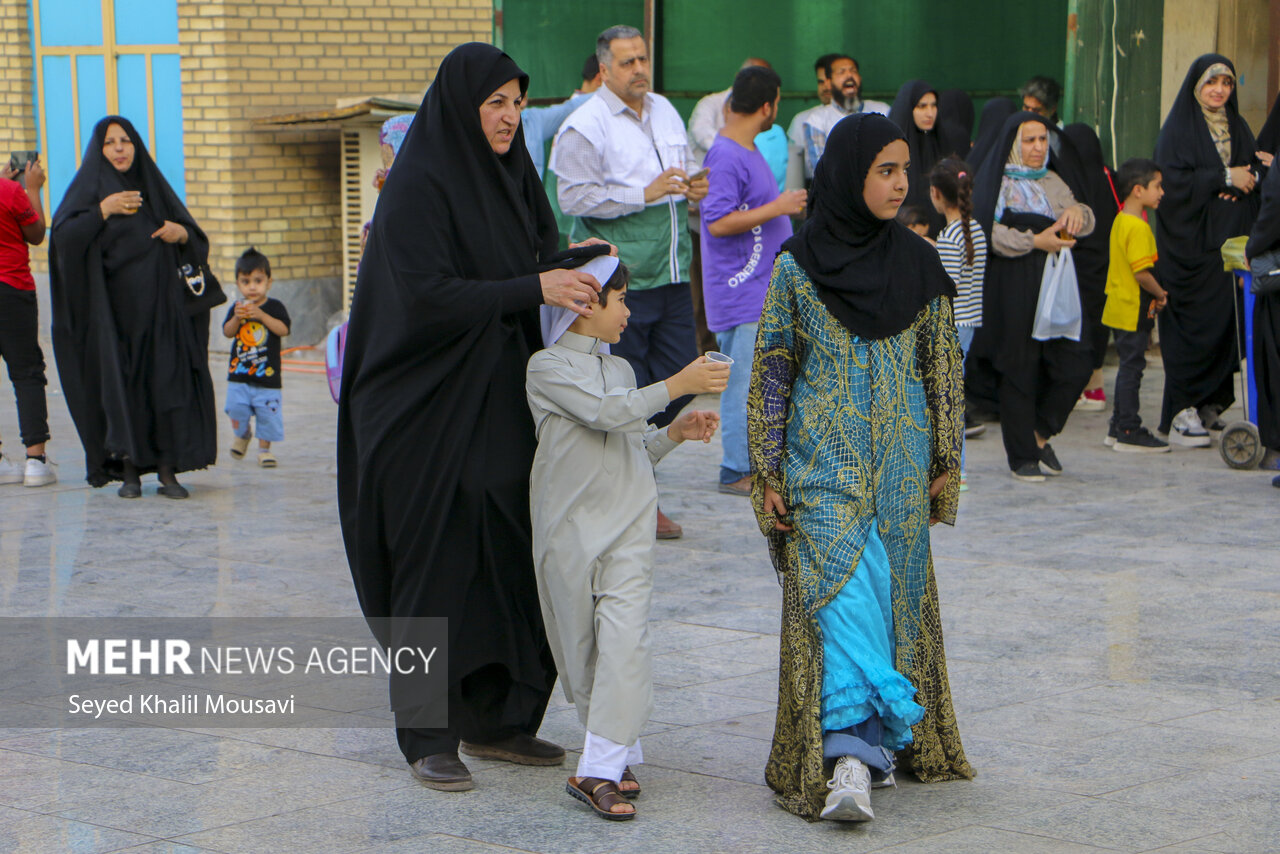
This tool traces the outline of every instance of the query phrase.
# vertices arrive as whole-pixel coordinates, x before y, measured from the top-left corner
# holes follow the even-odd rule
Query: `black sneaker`
[[[1062,474],[1063,468],[1052,448],[1047,442],[1039,451],[1040,457],[1040,462],[1044,464],[1045,468],[1044,473],[1050,476],[1057,476]]]
[[[1027,462],[1012,470],[1011,474],[1014,479],[1026,482],[1033,482],[1037,483],[1045,481],[1045,474],[1040,468],[1039,464],[1035,462]]]
[[[1109,424],[1109,429],[1106,437],[1104,440],[1104,445],[1108,447],[1114,447],[1117,441],[1118,434],[1116,424],[1113,422]]]
[[[1170,451],[1169,444],[1153,436],[1146,427],[1140,427],[1134,430],[1120,431],[1114,446],[1114,451],[1123,453],[1165,453]]]

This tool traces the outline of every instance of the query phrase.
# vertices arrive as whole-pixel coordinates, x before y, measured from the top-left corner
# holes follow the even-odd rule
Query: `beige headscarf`
[[[1235,76],[1227,65],[1219,62],[1208,67],[1195,86],[1194,93],[1197,101],[1200,105],[1212,139],[1224,166],[1229,166],[1232,153],[1230,123],[1225,105],[1215,110],[1206,106],[1201,94],[1204,85],[1213,78],[1220,75],[1229,76],[1235,83]]]

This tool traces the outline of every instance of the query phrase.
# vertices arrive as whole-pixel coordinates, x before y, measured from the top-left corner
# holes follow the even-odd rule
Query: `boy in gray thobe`
[[[666,428],[651,428],[646,420],[680,395],[724,390],[728,368],[700,358],[667,381],[636,389],[634,372],[625,359],[608,354],[607,344],[616,342],[626,324],[626,268],[609,257],[595,259],[582,269],[606,284],[590,317],[544,306],[544,336],[549,348],[533,355],[527,370],[527,394],[539,441],[531,476],[534,562],[546,630],[567,699],[576,705],[587,734],[576,778],[569,778],[570,791],[606,818],[633,818],[635,809],[617,796],[638,792],[616,788],[628,766],[643,762],[638,737],[652,710],[651,657],[647,622],[650,606],[657,503],[653,465],[685,438],[709,441],[719,421],[716,412],[687,412]]]

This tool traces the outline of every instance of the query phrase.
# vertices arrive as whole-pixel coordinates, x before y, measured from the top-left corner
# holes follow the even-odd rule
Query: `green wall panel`
[[[502,34],[504,50],[531,76],[529,97],[567,97],[581,82],[581,69],[586,58],[594,51],[596,38],[605,28],[622,23],[643,30],[644,0],[505,0],[502,6],[503,23]]]
[[[1118,3],[1113,0],[1079,0],[1074,120],[1091,124],[1098,131],[1106,158],[1113,166],[1135,156],[1150,157],[1160,125],[1161,77],[1164,0],[1134,0]],[[1114,121],[1114,149],[1112,143],[1112,102],[1115,106]]]

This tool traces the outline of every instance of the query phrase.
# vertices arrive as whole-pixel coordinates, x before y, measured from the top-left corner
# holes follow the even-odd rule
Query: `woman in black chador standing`
[[[140,474],[158,472],[161,496],[181,499],[189,495],[175,474],[211,466],[216,460],[216,410],[208,363],[209,309],[226,298],[208,282],[208,297],[194,300],[179,267],[190,263],[195,270],[207,263],[208,240],[158,169],[132,124],[120,116],[108,116],[96,124],[84,158],[54,216],[50,251],[53,343],[63,390],[86,455],[86,480],[95,488],[120,479],[119,496],[132,499],[141,496]]]
[[[1238,111],[1235,68],[1226,57],[1210,53],[1194,61],[1158,136],[1154,159],[1161,168],[1165,193],[1156,220],[1158,255],[1155,271],[1168,295],[1168,305],[1157,315],[1165,376],[1160,432],[1168,434],[1170,442],[1186,445],[1209,445],[1208,429],[1215,427],[1220,413],[1234,402],[1233,373],[1237,368],[1237,312],[1232,300],[1238,298],[1231,274],[1224,271],[1219,249],[1228,237],[1248,234],[1258,211],[1255,143],[1250,128]]]
[[[414,119],[380,196],[354,295],[345,352],[338,430],[338,498],[343,533],[358,598],[366,618],[444,617],[448,619],[448,723],[422,727],[397,708],[398,742],[415,778],[434,789],[471,789],[472,777],[457,752],[526,764],[553,765],[563,762],[563,749],[535,737],[557,674],[544,631],[532,561],[529,481],[536,440],[525,392],[525,364],[541,342],[538,307],[545,302],[588,313],[599,286],[592,277],[564,269],[538,272],[557,248],[559,232],[518,123],[529,78],[501,50],[473,42],[448,54]]]

